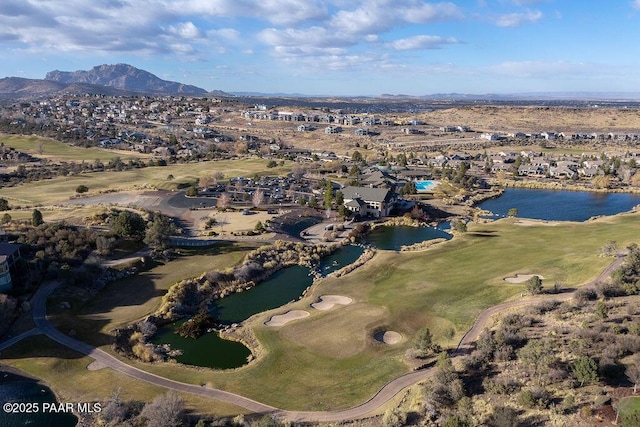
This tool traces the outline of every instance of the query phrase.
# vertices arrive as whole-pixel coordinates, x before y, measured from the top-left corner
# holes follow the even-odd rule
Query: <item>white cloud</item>
[[[203,37],[204,35],[203,31],[202,31],[191,22],[186,22],[184,23],[180,23],[169,27],[169,32],[176,35],[181,38],[186,39],[198,39]]]
[[[394,41],[388,44],[392,48],[399,51],[410,50],[438,49],[447,44],[459,44],[458,40],[454,38],[444,38],[439,36],[425,35],[419,35],[417,36],[411,37]]]
[[[412,23],[426,23],[447,20],[461,19],[464,15],[461,9],[455,4],[447,2],[448,3],[439,3],[431,4],[427,3],[417,6],[408,8],[403,14],[406,21]]]
[[[531,23],[535,23],[539,21],[543,16],[542,11],[529,11],[522,13],[514,13],[501,15],[497,16],[494,20],[495,24],[501,27],[516,27],[524,24]]]
[[[361,6],[353,10],[339,10],[331,18],[329,26],[344,32],[354,34],[368,34],[385,32],[395,27],[409,23],[415,24],[442,21],[462,18],[463,14],[460,8],[451,2],[427,3],[415,0],[373,0],[371,1],[363,2]]]
[[[631,5],[634,8],[638,10],[640,10],[640,0],[634,0]]]
[[[310,20],[318,20],[326,17],[328,12],[324,2],[317,0],[263,0],[259,1],[245,0],[182,0],[173,2],[169,0],[162,0],[167,8],[179,14],[196,14],[214,17],[251,17],[263,19],[274,24],[283,25],[290,25]]]

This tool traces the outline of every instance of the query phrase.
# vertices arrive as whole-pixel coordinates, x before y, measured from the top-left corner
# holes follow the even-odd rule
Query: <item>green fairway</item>
[[[258,158],[216,161],[169,165],[164,167],[152,167],[116,172],[105,172],[89,173],[34,182],[2,189],[2,195],[9,200],[31,205],[46,205],[67,200],[76,194],[75,189],[80,185],[86,185],[89,189],[88,195],[93,195],[99,192],[114,190],[154,189],[175,190],[181,186],[197,184],[200,177],[218,172],[222,172],[226,178],[241,176],[251,177],[255,175],[280,175],[290,171],[292,162],[287,161],[283,167],[267,168],[267,160]]]
[[[0,134],[0,142],[19,151],[41,159],[46,159],[54,161],[92,162],[97,159],[103,162],[107,162],[117,157],[119,157],[124,160],[139,158],[150,158],[150,154],[144,154],[131,151],[115,150],[110,150],[94,147],[86,148],[74,146],[68,143],[58,141],[48,138],[36,136],[29,136]]]

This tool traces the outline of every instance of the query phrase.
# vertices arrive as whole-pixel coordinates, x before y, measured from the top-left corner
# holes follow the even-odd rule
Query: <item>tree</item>
[[[545,339],[541,340],[531,340],[523,347],[518,352],[518,360],[524,365],[529,367],[534,375],[537,375],[539,383],[541,381],[543,373],[548,371],[549,366],[555,361],[555,358],[552,343],[548,340]]]
[[[79,194],[88,192],[89,188],[85,185],[80,185],[76,187],[75,192]]]
[[[633,393],[635,394],[637,391],[638,385],[640,382],[640,355],[636,354],[633,358],[631,363],[626,367],[625,373],[628,379],[634,384]]]
[[[410,195],[417,194],[417,190],[416,186],[414,182],[408,182],[400,188],[400,194],[403,195]]]
[[[126,409],[123,403],[120,398],[121,390],[119,387],[112,395],[100,412],[99,417],[101,421],[107,425],[117,425],[121,423],[125,420],[126,416]]]
[[[344,195],[341,191],[337,191],[335,194],[335,204],[339,206],[344,204]]]
[[[146,222],[139,213],[127,210],[123,210],[115,218],[113,224],[113,230],[119,237],[130,237],[138,240],[142,239],[146,231]]]
[[[217,200],[216,207],[217,205],[218,210],[225,210],[229,207],[231,202],[231,198],[228,193],[224,192],[225,193],[221,193]]]
[[[8,224],[12,219],[11,215],[9,213],[4,213],[2,216],[1,220],[0,218],[0,224]]]
[[[7,200],[3,198],[0,198],[0,211],[3,211],[10,210],[10,208],[9,204]]]
[[[618,249],[618,245],[616,241],[610,240],[606,242],[601,251],[601,256],[606,257],[616,256]]]
[[[510,217],[516,217],[518,214],[519,213],[517,208],[510,208],[508,211],[507,215]]]
[[[34,227],[36,227],[44,223],[42,214],[38,209],[34,209],[32,213],[32,218],[31,222]]]
[[[538,294],[542,291],[543,287],[542,285],[542,281],[539,276],[535,275],[534,275],[528,280],[527,281],[525,286],[527,291],[528,292],[532,294]]]
[[[352,161],[357,163],[365,161],[362,155],[359,151],[358,152],[357,150],[353,152],[352,157]]]
[[[165,394],[157,397],[151,402],[147,403],[140,414],[140,417],[147,420],[146,427],[177,427],[182,425],[184,420],[184,402],[175,391],[170,391]]]
[[[331,208],[334,196],[333,191],[333,186],[331,182],[332,181],[327,181],[327,183],[325,187],[324,198],[324,206],[327,210]]]
[[[595,312],[596,316],[602,320],[603,320],[609,317],[608,316],[609,309],[605,302],[603,301],[599,301],[596,305]]]
[[[198,191],[196,187],[194,186],[190,186],[186,191],[186,196],[191,197],[195,197],[198,195]]]
[[[312,208],[317,208],[318,206],[318,201],[315,196],[312,196],[308,203],[308,206]]]
[[[264,192],[261,188],[257,188],[254,193],[252,197],[252,205],[257,208],[258,207],[264,202]]]
[[[413,346],[416,352],[419,357],[424,357],[428,355],[432,352],[438,350],[439,348],[433,341],[433,337],[431,332],[429,328],[426,327],[419,330],[414,338],[413,342]]]
[[[277,162],[274,160],[270,160],[267,164],[267,168],[273,168],[277,166]]]
[[[175,228],[168,218],[157,214],[148,228],[144,239],[144,243],[156,249],[163,250],[169,246],[169,237],[175,232]]]
[[[597,383],[599,379],[598,374],[598,366],[597,362],[593,359],[587,356],[580,356],[575,362],[572,367],[572,371],[576,380],[580,382],[581,388],[585,383],[590,384]]]
[[[467,225],[465,221],[461,220],[455,220],[451,221],[451,226],[454,231],[461,233],[466,233],[467,231]]]
[[[520,421],[518,413],[516,409],[506,406],[496,406],[488,421],[488,426],[493,427],[516,427],[520,425]]]

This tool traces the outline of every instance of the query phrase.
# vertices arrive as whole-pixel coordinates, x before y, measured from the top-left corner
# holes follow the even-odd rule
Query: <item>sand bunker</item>
[[[319,297],[319,302],[313,303],[311,305],[312,308],[323,311],[328,310],[332,308],[336,305],[347,305],[351,303],[352,299],[348,297],[344,296],[334,295],[324,295]]]
[[[523,283],[535,276],[537,276],[542,280],[544,280],[544,276],[543,276],[539,274],[529,274],[525,275],[521,274],[516,274],[516,276],[514,277],[510,277],[504,278],[504,281],[515,284],[519,283]]]
[[[384,332],[379,332],[374,335],[374,339],[375,339],[379,342],[384,343],[390,345],[394,345],[400,343],[402,340],[402,336],[398,332],[392,331],[382,331]]]
[[[272,316],[270,320],[264,323],[265,325],[270,326],[281,326],[291,321],[304,318],[309,316],[310,314],[309,312],[302,310],[292,310],[282,315],[278,315]]]

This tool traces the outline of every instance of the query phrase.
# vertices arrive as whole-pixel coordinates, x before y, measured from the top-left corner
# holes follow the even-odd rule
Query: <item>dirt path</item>
[[[210,398],[235,405],[257,413],[270,414],[276,418],[298,422],[333,422],[363,418],[372,414],[404,389],[428,378],[433,375],[435,369],[426,369],[412,372],[391,380],[368,400],[360,405],[345,410],[321,412],[285,411],[230,392],[175,381],[148,372],[132,366],[105,352],[90,345],[67,336],[53,327],[46,316],[46,298],[56,288],[57,283],[52,282],[40,287],[32,300],[33,312],[36,328],[16,338],[22,338],[40,333],[61,344],[93,358],[101,364],[131,377],[166,388]],[[537,296],[503,303],[485,310],[479,315],[471,329],[463,336],[456,351],[456,358],[469,350],[483,329],[488,326],[492,316],[515,308],[534,304],[546,299],[567,300],[573,295],[574,289],[560,294]],[[592,285],[607,278],[613,270],[619,267],[624,260],[624,253],[620,255],[596,278],[584,285]],[[0,348],[5,348],[20,340],[13,340],[0,344]]]

